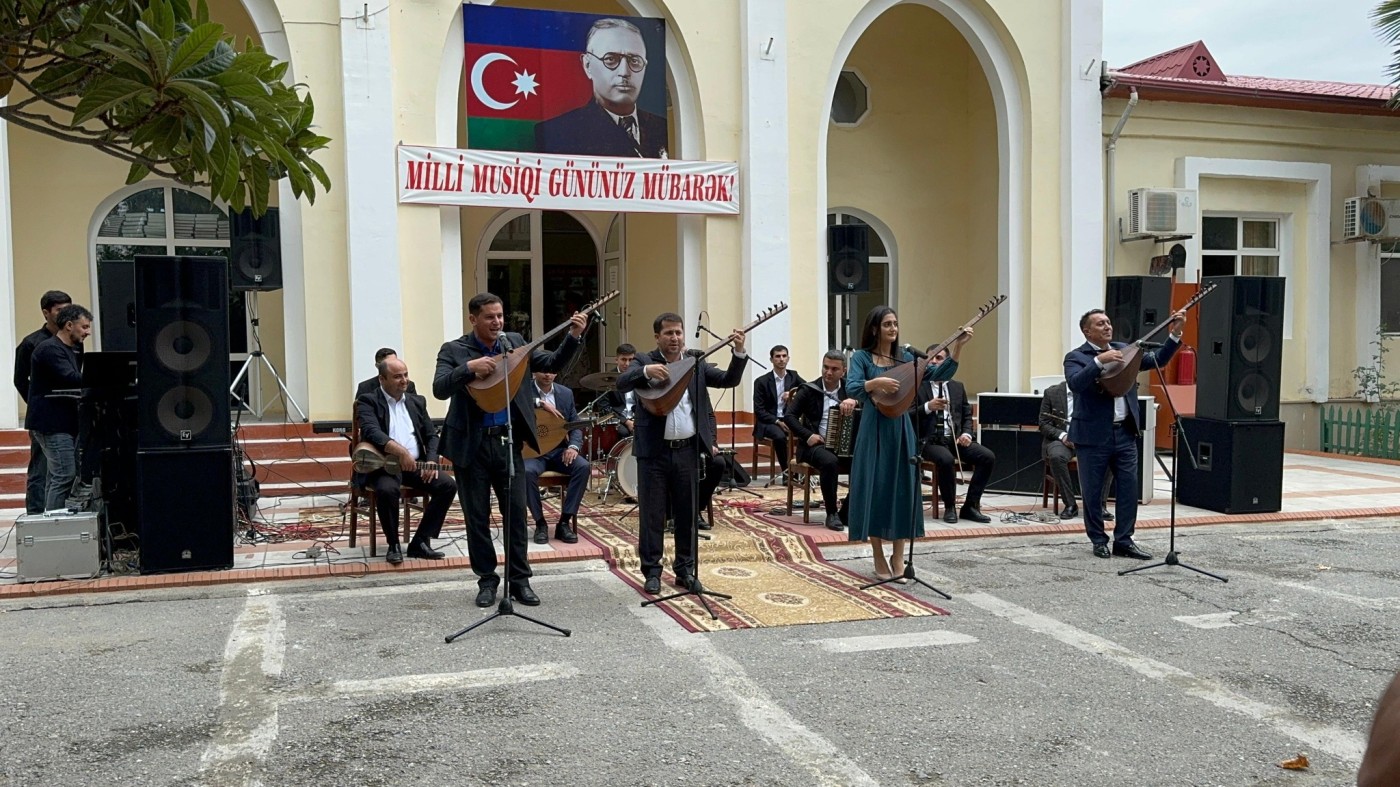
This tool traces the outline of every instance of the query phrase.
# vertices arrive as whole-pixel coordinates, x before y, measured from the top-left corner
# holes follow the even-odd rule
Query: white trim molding
[[[997,123],[998,179],[997,213],[1007,218],[998,229],[998,289],[1006,294],[1014,307],[995,311],[998,323],[998,390],[1016,390],[1024,386],[1026,337],[1028,261],[1025,248],[1028,222],[1025,193],[1027,116],[1022,100],[1024,86],[1015,59],[992,22],[983,15],[984,4],[970,0],[871,0],[857,13],[836,48],[828,76],[818,133],[816,198],[811,225],[818,237],[825,237],[828,185],[827,163],[831,105],[838,77],[861,36],[880,15],[902,3],[924,5],[944,17],[966,40],[988,81]],[[829,308],[826,276],[819,276],[817,284],[818,308],[816,324],[811,327],[816,346],[824,346]],[[815,269],[825,271],[825,243],[819,245]]]
[[[1380,293],[1381,289],[1381,267],[1380,244],[1372,242],[1359,242],[1354,244],[1356,265],[1355,336],[1356,355],[1352,366],[1357,367],[1368,364],[1373,356],[1372,344],[1381,325]],[[1382,165],[1359,165],[1355,172],[1355,192],[1342,197],[1380,195],[1384,183],[1400,183],[1400,166]]]
[[[0,121],[0,346],[14,348],[18,345],[17,336],[19,330],[14,275],[13,237],[11,207],[13,202],[11,190],[9,160],[8,125]],[[18,408],[20,401],[18,393],[12,385],[4,385],[0,391],[0,428],[15,428],[20,425]],[[7,99],[0,97],[0,106],[7,104]]]
[[[1201,178],[1245,179],[1299,183],[1304,184],[1306,203],[1304,220],[1307,228],[1307,276],[1305,282],[1290,281],[1286,288],[1285,325],[1290,326],[1296,290],[1301,285],[1307,289],[1307,317],[1308,351],[1305,355],[1304,384],[1306,394],[1316,403],[1328,401],[1330,369],[1330,297],[1331,165],[1323,163],[1193,157],[1183,157],[1176,160],[1176,187],[1199,190]],[[1290,261],[1297,248],[1290,237],[1295,226],[1290,219],[1280,222],[1280,272],[1288,277],[1297,267]],[[1197,235],[1184,242],[1188,257],[1180,280],[1191,283],[1200,282],[1201,258],[1200,239]]]
[[[1066,349],[1078,346],[1084,339],[1078,327],[1078,316],[1103,305],[1105,268],[1103,189],[1104,170],[1102,100],[1099,88],[1103,34],[1102,0],[1062,0],[1062,36],[1067,56],[1062,84],[1064,112],[1061,117],[1061,200],[1060,204],[1062,265],[1063,345]]]

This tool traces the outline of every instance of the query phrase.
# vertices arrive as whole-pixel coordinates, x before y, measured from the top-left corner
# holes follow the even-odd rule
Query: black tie
[[[635,117],[629,115],[620,118],[618,123],[627,134],[633,139],[634,143],[639,142],[636,130],[636,121]]]

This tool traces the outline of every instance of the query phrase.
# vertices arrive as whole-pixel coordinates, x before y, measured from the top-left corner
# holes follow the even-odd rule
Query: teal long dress
[[[918,452],[917,439],[908,413],[892,418],[886,417],[876,408],[864,386],[867,380],[879,376],[892,367],[878,366],[869,350],[858,350],[852,355],[846,383],[848,396],[860,402],[862,406],[850,476],[850,498],[848,512],[849,538],[854,541],[863,541],[873,537],[890,540],[924,536],[921,488],[909,459]],[[936,367],[929,365],[924,380],[949,380],[956,372],[957,362],[949,357]],[[900,351],[905,362],[915,360],[907,351]]]

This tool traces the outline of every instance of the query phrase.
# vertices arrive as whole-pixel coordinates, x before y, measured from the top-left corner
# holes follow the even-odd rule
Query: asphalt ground
[[[1377,696],[1400,665],[1400,525],[1387,519],[1193,528],[1177,537],[1182,561],[1230,578],[1227,584],[1171,565],[1120,578],[1136,561],[1094,559],[1083,537],[1023,537],[918,544],[918,575],[954,596],[945,602],[920,587],[908,590],[950,610],[948,616],[691,634],[594,562],[545,567],[533,583],[545,604],[519,611],[574,630],[567,639],[516,617],[494,620],[448,645],[443,637],[487,615],[473,606],[474,580],[442,573],[57,597],[0,604],[0,785],[845,785],[1354,785]],[[861,572],[870,570],[868,549],[842,546],[826,555]],[[1286,771],[1277,764],[1304,752],[1312,763],[1306,771]],[[1160,556],[1167,534],[1153,530],[1139,542]]]

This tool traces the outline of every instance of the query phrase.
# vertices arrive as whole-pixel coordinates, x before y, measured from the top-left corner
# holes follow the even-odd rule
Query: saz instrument
[[[899,385],[895,393],[871,392],[870,396],[879,411],[888,418],[896,418],[908,411],[913,404],[918,388],[933,357],[942,352],[1006,300],[1006,295],[997,295],[980,307],[973,317],[927,354],[925,358],[900,363],[878,376],[895,380]]]
[[[688,388],[694,373],[699,365],[705,358],[732,343],[732,337],[714,346],[697,356],[687,355],[676,361],[666,364],[669,378],[664,384],[656,387],[642,386],[634,389],[634,394],[647,411],[658,417],[665,417],[677,406]],[[781,302],[756,316],[755,320],[740,330],[747,335],[749,331],[788,308],[787,304]]]
[[[1141,370],[1143,350],[1139,343],[1150,339],[1171,325],[1171,320],[1161,324],[1133,343],[1121,348],[1123,360],[1105,363],[1097,382],[1100,389],[1107,394],[1114,397],[1125,396],[1132,388]],[[1209,283],[1187,301],[1179,311],[1183,312],[1192,308],[1203,298],[1218,286],[1214,283]]]
[[[519,390],[527,370],[532,353],[541,345],[569,327],[571,321],[567,320],[540,337],[520,347],[514,348],[498,356],[495,369],[489,376],[477,378],[468,383],[468,393],[485,412],[498,412],[505,409],[509,403],[506,396],[506,382],[509,377],[509,389],[512,393]],[[589,314],[620,294],[616,289],[580,309],[580,313]]]
[[[368,441],[362,441],[356,445],[352,453],[352,459],[355,472],[368,473],[382,469],[391,474],[398,475],[405,469],[398,456],[385,454]],[[446,473],[453,473],[453,467],[450,463],[416,462],[414,467],[408,469],[420,471],[431,470]]]
[[[562,443],[570,431],[591,425],[594,421],[586,420],[567,421],[544,408],[535,408],[536,428],[535,433],[538,450],[533,449],[528,443],[521,443],[522,458],[534,458],[549,453]]]

